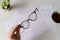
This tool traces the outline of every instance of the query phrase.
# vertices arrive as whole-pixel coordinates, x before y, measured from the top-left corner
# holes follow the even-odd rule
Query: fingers
[[[13,38],[14,36],[15,31],[17,35],[18,34],[20,30],[21,26],[20,28],[20,25],[16,25],[16,26],[11,28],[10,32],[8,34],[9,38]]]

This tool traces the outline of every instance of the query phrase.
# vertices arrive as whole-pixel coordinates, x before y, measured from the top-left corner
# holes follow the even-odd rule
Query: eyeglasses
[[[36,7],[35,10],[29,15],[28,19],[24,21],[20,24],[21,26],[21,28],[26,29],[28,29],[30,26],[30,22],[28,21],[33,21],[37,20],[37,12],[35,11],[39,11]]]

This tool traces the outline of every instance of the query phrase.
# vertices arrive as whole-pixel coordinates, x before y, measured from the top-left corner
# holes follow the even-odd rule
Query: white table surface
[[[31,25],[29,29],[25,30],[25,32],[23,33],[23,35],[22,35],[22,40],[26,39],[25,40],[27,40],[29,39],[32,40],[34,37],[49,30],[49,29],[51,29],[51,27],[54,26],[52,25],[53,23],[51,24],[52,21],[51,19],[51,14],[50,13],[52,12],[53,9],[53,6],[51,4],[50,5],[48,4],[48,5],[38,5],[38,8],[40,12],[38,13],[38,18],[37,21],[34,22],[31,22]],[[2,37],[4,36],[5,37],[6,35],[4,33],[6,33],[6,30],[4,28],[6,27],[3,26],[4,22],[8,21],[10,19],[16,15],[24,15],[24,12],[23,11],[24,11],[24,9],[22,9],[20,10],[19,8],[16,7],[17,8],[11,9],[11,11],[6,11],[5,13],[2,9],[0,10],[1,12],[0,13],[1,15],[0,15],[1,21],[0,21],[1,23],[0,23],[0,26],[3,26],[3,27],[1,27],[1,30],[3,33],[0,34],[3,34]],[[30,13],[31,11],[30,11],[30,8],[28,12],[26,12],[26,14],[29,12]],[[33,7],[32,9],[34,8],[34,6],[30,6]],[[44,11],[43,13],[42,11]],[[27,39],[27,37],[29,38]],[[46,19],[45,19],[46,16]],[[1,39],[4,40],[4,39]],[[45,9],[45,8],[47,8]],[[42,9],[40,10],[40,9]],[[46,14],[46,13],[48,13]],[[48,15],[50,15],[48,16]],[[37,27],[37,26],[39,26]],[[38,28],[36,29],[36,28]],[[29,33],[27,34],[27,33]],[[35,34],[33,35],[33,34]],[[32,36],[34,36],[32,37]],[[26,10],[27,11],[27,10]],[[48,19],[48,20],[47,19]],[[4,29],[4,30],[3,29]],[[5,30],[5,31],[4,30]],[[35,36],[34,35],[35,35]]]

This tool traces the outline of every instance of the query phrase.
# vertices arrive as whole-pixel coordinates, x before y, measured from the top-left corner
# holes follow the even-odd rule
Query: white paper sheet
[[[50,20],[51,18],[49,16],[52,16],[50,14],[53,11],[53,6],[52,5],[37,5],[37,7],[39,9],[39,12],[37,12],[38,17],[37,20],[33,22],[32,21],[30,21],[30,27],[28,28],[29,29],[23,30],[21,37],[22,36],[22,40],[23,40],[25,39],[28,40],[28,39],[31,39],[42,33],[41,34],[47,31],[53,27],[53,25],[51,24],[51,22],[49,21],[47,19],[49,19]],[[6,31],[9,31],[11,27],[22,22],[22,21],[26,20],[28,17],[30,13],[27,12],[26,10],[23,14],[20,14],[20,15],[19,14],[11,18],[11,19],[8,20],[9,20],[4,22],[3,24],[4,24],[4,27],[5,27]],[[31,8],[33,10],[33,7]],[[31,12],[31,10],[29,12]],[[24,14],[26,12],[26,14]],[[45,17],[46,17],[46,20]],[[46,13],[48,13],[46,14]],[[46,16],[48,16],[46,17]],[[44,13],[45,13],[45,14]],[[48,17],[48,18],[47,18]]]

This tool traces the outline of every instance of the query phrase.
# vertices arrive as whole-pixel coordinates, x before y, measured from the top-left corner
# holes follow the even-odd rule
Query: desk
[[[5,39],[6,34],[5,36],[5,30],[3,30],[4,28],[3,23],[7,20],[14,16],[16,14],[12,13],[5,13],[3,12],[0,17],[0,26],[1,28],[0,29],[1,33],[0,31],[2,38],[1,36],[1,40],[6,40]],[[51,0],[47,0],[43,1],[45,0],[41,1],[38,0],[34,1],[29,1],[31,2],[30,5],[31,6],[36,4],[37,3],[41,3],[42,4],[47,3],[45,4],[50,3],[48,4],[53,3]],[[54,4],[56,2],[55,0]],[[57,7],[56,9],[58,9]],[[4,36],[4,39],[3,38]]]

